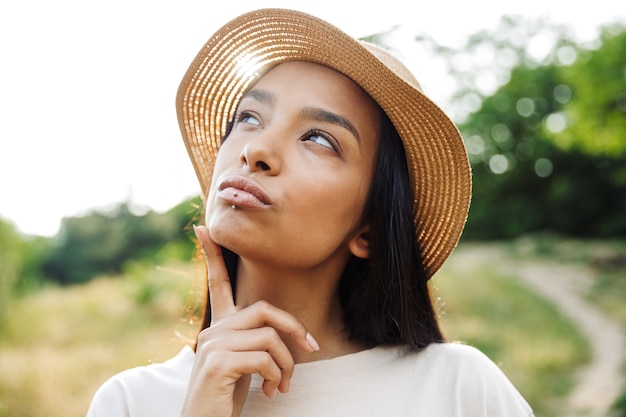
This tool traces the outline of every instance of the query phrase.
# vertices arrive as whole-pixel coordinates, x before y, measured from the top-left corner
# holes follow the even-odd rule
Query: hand
[[[206,226],[197,226],[195,232],[205,254],[209,275],[208,282],[212,322],[210,327],[202,331],[199,336],[195,359],[183,408],[182,416],[234,417],[240,414],[247,396],[251,374],[258,373],[264,380],[262,387],[266,396],[272,398],[279,392],[288,392],[294,366],[294,359],[278,333],[289,335],[300,349],[306,352],[319,350],[317,343],[298,319],[288,313],[262,301],[245,308],[239,308],[235,304],[231,285],[219,245],[212,241]]]

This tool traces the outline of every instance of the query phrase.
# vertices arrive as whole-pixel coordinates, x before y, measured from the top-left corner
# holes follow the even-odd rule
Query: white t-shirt
[[[266,398],[261,388],[262,380],[258,375],[253,375],[250,390],[242,415],[260,417],[356,416],[363,417],[371,416],[476,417],[484,416],[499,417],[525,417],[534,416],[531,408],[497,366],[477,349],[461,344],[432,344],[422,351],[405,353],[402,347],[383,346],[331,359],[296,365],[289,393],[279,394],[273,399]],[[114,376],[99,388],[87,413],[87,417],[178,417],[180,413],[195,354],[191,348],[185,347],[177,356],[165,362],[131,369]]]

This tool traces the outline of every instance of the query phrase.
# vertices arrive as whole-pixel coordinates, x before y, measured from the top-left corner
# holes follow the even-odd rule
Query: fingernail
[[[314,351],[318,351],[320,350],[320,346],[311,334],[307,332],[306,337],[306,339],[309,344]]]
[[[201,240],[201,236],[202,232],[199,227],[195,224],[193,224],[193,230],[195,235],[198,240]]]

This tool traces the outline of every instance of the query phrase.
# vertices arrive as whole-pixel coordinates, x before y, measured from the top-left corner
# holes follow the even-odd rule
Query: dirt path
[[[622,372],[626,354],[626,338],[622,326],[586,300],[584,295],[593,283],[593,271],[584,268],[564,265],[553,262],[536,262],[531,264],[518,262],[512,257],[503,258],[503,253],[496,248],[484,247],[473,247],[461,250],[457,253],[469,259],[489,261],[500,260],[498,267],[507,270],[520,278],[527,286],[555,304],[559,310],[577,324],[590,343],[592,354],[591,361],[578,371],[577,382],[566,401],[562,417],[605,417],[620,393],[626,381]]]
[[[592,283],[593,276],[591,271],[582,268],[543,263],[519,266],[517,275],[528,285],[547,299],[551,300],[562,312],[577,324],[590,343],[592,351],[591,362],[578,371],[578,382],[568,397],[567,408],[563,416],[604,417],[617,398],[625,381],[621,370],[626,356],[624,332],[619,323],[606,315],[592,304],[586,301],[584,295]]]

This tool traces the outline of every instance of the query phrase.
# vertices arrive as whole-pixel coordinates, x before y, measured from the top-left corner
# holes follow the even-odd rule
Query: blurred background
[[[103,3],[65,0],[56,2],[32,1],[0,6],[0,44],[3,56],[0,89],[0,416],[84,415],[94,390],[111,375],[129,367],[166,359],[194,338],[204,290],[194,260],[196,253],[190,225],[199,221],[199,189],[179,136],[173,103],[178,82],[196,52],[215,29],[242,12],[260,7],[290,7],[319,15],[354,35],[391,49],[414,70],[425,91],[455,119],[465,140],[474,174],[474,195],[466,229],[458,249],[431,283],[447,338],[475,345],[497,362],[536,410],[536,416],[626,416],[625,354],[626,294],[626,16],[611,2],[597,1],[592,11],[563,2],[523,3],[494,7],[488,3],[417,5],[410,14],[400,1],[356,9],[343,5],[301,6],[293,2],[243,2],[227,7],[199,1],[118,1]]]

